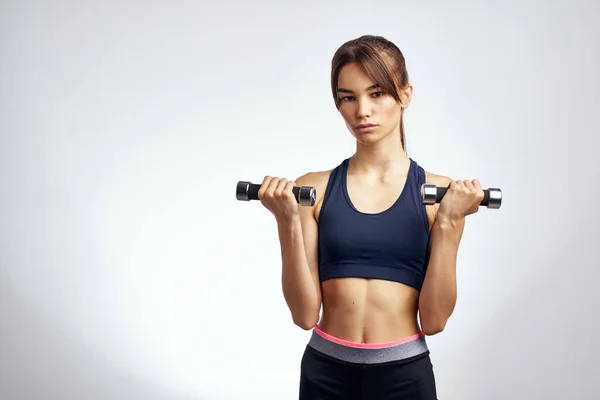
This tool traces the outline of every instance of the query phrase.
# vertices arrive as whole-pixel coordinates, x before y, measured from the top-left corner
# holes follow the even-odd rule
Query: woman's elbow
[[[445,328],[446,327],[442,324],[437,324],[439,325],[423,325],[422,330],[423,334],[428,336],[432,336],[442,332]]]
[[[446,326],[447,319],[438,318],[436,319],[423,319],[422,317],[421,324],[421,329],[423,333],[428,336],[432,336],[442,332]]]
[[[316,322],[314,322],[311,320],[294,320],[295,325],[301,328],[302,329],[307,331],[312,329],[316,326]]]
[[[319,311],[308,314],[292,315],[292,317],[294,324],[302,329],[307,331],[313,329],[317,325],[319,318]]]

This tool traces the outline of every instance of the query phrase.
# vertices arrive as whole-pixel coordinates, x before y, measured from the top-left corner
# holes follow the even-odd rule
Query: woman
[[[428,172],[406,155],[402,112],[409,104],[413,89],[409,81],[403,54],[394,44],[382,37],[366,35],[341,45],[332,60],[331,83],[335,104],[356,142],[356,152],[331,170],[307,173],[294,181],[266,176],[258,194],[261,202],[276,217],[281,247],[283,293],[295,325],[313,332],[301,361],[300,399],[436,399],[436,385],[425,337],[442,331],[453,311],[456,301],[456,258],[466,216],[477,211],[484,194],[479,182],[455,180]],[[426,182],[450,188],[439,205],[423,206],[419,189]],[[317,197],[314,207],[299,207],[292,193],[292,187],[308,184],[316,188]]]

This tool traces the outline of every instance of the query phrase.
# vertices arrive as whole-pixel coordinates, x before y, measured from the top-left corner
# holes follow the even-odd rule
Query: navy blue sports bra
[[[332,278],[349,277],[373,278],[400,282],[420,290],[422,286],[427,266],[427,254],[430,235],[429,225],[425,209],[420,196],[420,189],[425,180],[425,170],[411,159],[406,183],[399,197],[391,207],[380,213],[372,214],[359,212],[353,205],[348,194],[346,181],[349,158],[345,160],[331,172],[323,200],[319,217],[319,273],[321,282]]]

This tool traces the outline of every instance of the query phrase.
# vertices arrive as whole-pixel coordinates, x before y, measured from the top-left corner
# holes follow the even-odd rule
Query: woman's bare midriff
[[[418,300],[419,294],[417,290],[399,283],[383,280],[356,278],[338,278],[322,282],[323,309],[321,319],[318,325],[321,330],[335,337],[358,343],[383,343],[393,341],[417,334],[421,331],[417,320]]]
[[[323,308],[318,327],[331,336],[358,343],[385,343],[415,335],[421,331],[417,318],[419,293],[416,289],[400,283],[385,280],[356,278],[338,278],[322,281],[321,286]],[[398,188],[401,184],[396,182],[388,192],[374,193],[374,189],[355,191],[352,195],[353,204],[361,210],[374,213],[389,207],[392,201],[398,197]],[[319,179],[314,182],[318,193],[325,193],[330,171],[319,174]],[[322,205],[321,198],[315,206],[314,215],[318,223]],[[431,207],[427,212],[431,228],[433,217]],[[373,198],[382,198],[382,204],[371,204]],[[360,193],[370,193],[367,197],[360,198]]]

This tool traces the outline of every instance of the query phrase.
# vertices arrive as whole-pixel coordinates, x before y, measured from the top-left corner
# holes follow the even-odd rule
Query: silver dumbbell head
[[[502,191],[498,188],[489,188],[489,197],[488,206],[486,207],[493,209],[498,209],[501,207],[502,199]]]
[[[243,181],[239,181],[236,187],[236,196],[237,200],[244,201],[249,201],[248,192],[249,194],[249,189],[251,182]]]
[[[314,187],[306,186],[301,186],[299,190],[298,197],[298,201],[301,206],[313,206],[316,200],[316,191]]]
[[[437,193],[437,188],[435,184],[423,184],[421,190],[421,195],[423,202],[423,204],[428,205],[432,205],[436,203]]]

